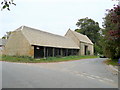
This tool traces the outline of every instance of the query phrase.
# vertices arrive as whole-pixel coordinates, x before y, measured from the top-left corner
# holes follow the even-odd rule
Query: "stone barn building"
[[[25,26],[23,26],[12,32],[5,46],[3,54],[13,56],[13,55],[18,56],[28,56],[36,58],[42,58],[51,57],[62,56],[79,55],[87,55],[87,51],[89,50],[90,51],[90,55],[93,55],[93,43],[89,40],[87,36],[83,35],[73,31],[69,30],[68,31],[65,36],[61,36],[59,35],[53,34],[39,30]]]
[[[0,51],[2,52],[4,48],[7,41],[7,39],[0,39]]]
[[[79,51],[79,55],[89,55],[87,54],[91,55],[94,55],[94,49],[93,44],[89,38],[85,35],[79,33],[71,30],[69,29],[66,34],[65,36],[71,38],[77,45],[78,47],[79,45],[80,50]]]

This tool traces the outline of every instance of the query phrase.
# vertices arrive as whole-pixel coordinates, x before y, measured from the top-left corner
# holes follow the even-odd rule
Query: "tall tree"
[[[104,26],[105,30],[104,33],[105,31],[104,44],[104,52],[106,56],[113,59],[117,59],[120,58],[120,6],[116,5],[118,6],[114,6],[113,9],[109,10],[108,9],[108,13],[104,19]]]
[[[10,11],[10,5],[17,5],[12,1],[14,0],[3,0],[1,3],[2,8],[1,9],[1,10],[6,9]]]
[[[79,19],[77,23],[76,24],[78,28],[78,29],[75,30],[75,31],[83,34],[88,36],[89,39],[94,43],[95,47],[95,54],[100,53],[100,55],[102,51],[100,51],[101,49],[99,46],[99,42],[98,42],[100,38],[100,33],[99,32],[100,30],[99,23],[94,21],[93,19],[89,19],[88,17],[80,19]]]
[[[3,39],[8,39],[11,34],[11,31],[7,32],[6,33],[2,38]]]

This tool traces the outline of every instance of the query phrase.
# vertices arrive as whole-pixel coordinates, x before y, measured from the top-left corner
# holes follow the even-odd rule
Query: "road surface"
[[[118,75],[116,75],[114,71],[109,68],[110,67],[106,65],[102,62],[106,59],[102,58],[98,58],[94,59],[87,59],[72,61],[63,62],[55,63],[44,63],[32,64],[14,63],[2,62],[2,88],[118,88]]]
[[[2,63],[0,61],[0,90],[2,89]],[[0,57],[0,59],[1,59],[1,58]]]

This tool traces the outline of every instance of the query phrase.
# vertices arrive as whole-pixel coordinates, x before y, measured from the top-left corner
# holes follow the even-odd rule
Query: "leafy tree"
[[[93,19],[89,19],[88,17],[85,18],[81,19],[80,18],[76,24],[78,28],[78,29],[75,30],[75,31],[83,34],[88,36],[89,39],[94,43],[95,47],[94,46],[95,50],[95,54],[100,53],[98,54],[102,54],[102,53],[100,45],[100,42],[97,42],[101,39],[100,36],[99,30],[100,31],[99,23],[94,21]]]
[[[116,5],[118,6],[114,6],[113,9],[109,10],[108,11],[107,9],[108,13],[104,19],[104,26],[105,30],[104,33],[105,31],[104,44],[104,54],[108,57],[114,59],[116,59],[120,58],[120,6]]]
[[[11,31],[7,32],[6,33],[2,38],[3,39],[8,39],[11,34]]]
[[[12,1],[14,0],[3,0],[1,3],[2,8],[1,9],[1,10],[6,9],[10,11],[10,5],[17,5]]]
[[[99,38],[98,36],[100,36],[99,32],[100,28],[98,22],[95,22],[94,20],[86,18],[82,18],[84,19],[79,19],[77,23],[76,24],[78,28],[79,26],[79,29],[74,30],[76,31],[83,34],[88,36],[90,39],[90,41],[91,39],[93,43],[96,43]]]

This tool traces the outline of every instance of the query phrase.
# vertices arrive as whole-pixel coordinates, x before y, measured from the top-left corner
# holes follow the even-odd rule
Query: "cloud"
[[[46,3],[50,2],[48,3],[59,2],[87,2],[85,3],[90,2],[107,2],[111,0],[17,0],[14,2],[25,2],[29,3],[38,2],[48,2]]]
[[[76,23],[78,19],[83,18],[87,16],[87,17],[91,18],[100,23],[102,22],[102,18],[104,17],[105,9],[108,9],[113,7],[113,4],[115,4],[115,1],[107,0],[14,0],[14,3],[18,4],[16,5],[18,6],[11,5],[11,8],[10,6],[11,11],[9,12],[6,10],[2,11],[0,15],[0,26],[1,24],[0,33],[0,37],[4,35],[5,33],[5,32],[13,30],[21,26],[21,25],[25,25],[41,29],[46,30],[50,30],[47,32],[51,31],[53,33],[58,33],[62,35],[68,28],[76,29],[75,24]],[[63,33],[61,33],[62,31]]]

